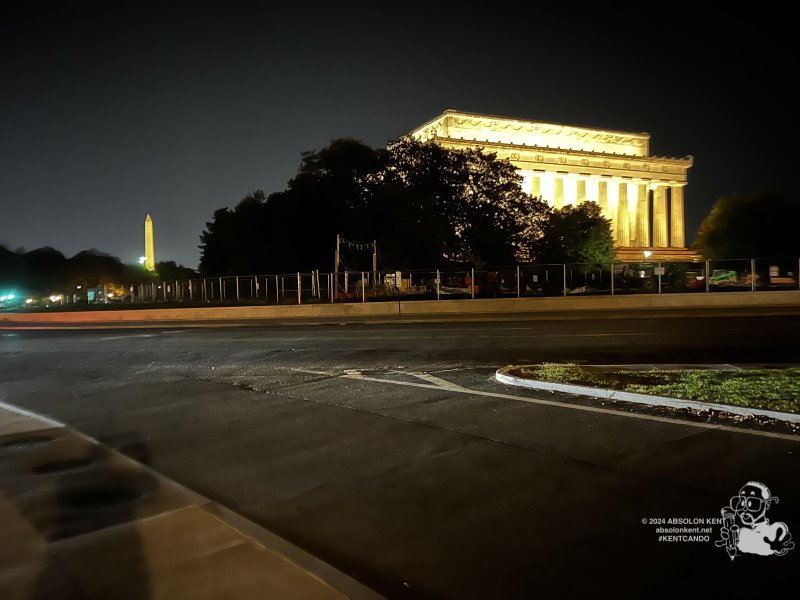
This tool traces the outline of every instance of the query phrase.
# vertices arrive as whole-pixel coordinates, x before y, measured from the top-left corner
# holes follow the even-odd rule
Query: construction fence
[[[463,299],[468,298],[532,297],[586,295],[698,293],[799,289],[800,259],[730,259],[698,262],[655,261],[647,262],[617,262],[606,265],[572,264],[529,264],[495,268],[438,270],[313,272],[288,274],[231,276],[145,283],[132,285],[117,284],[56,295],[60,301],[53,304],[89,303],[180,304],[184,305],[235,304],[279,305],[320,303]]]

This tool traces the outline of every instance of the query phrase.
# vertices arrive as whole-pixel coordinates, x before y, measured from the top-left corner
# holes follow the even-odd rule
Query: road
[[[512,363],[567,361],[597,364],[654,363],[800,363],[800,316],[754,315],[713,317],[706,313],[646,318],[571,318],[506,322],[371,324],[180,329],[0,332],[0,399],[62,421],[154,467],[158,471],[266,527],[391,598],[487,598],[669,596],[682,592],[739,593],[751,586],[767,590],[798,572],[800,548],[780,557],[739,556],[732,562],[713,542],[720,526],[715,524],[708,542],[658,542],[660,519],[714,519],[742,485],[751,480],[764,482],[781,501],[770,508],[769,516],[800,532],[800,436],[681,420],[681,415],[630,412],[620,407],[572,397],[502,386],[493,379],[495,368]]]

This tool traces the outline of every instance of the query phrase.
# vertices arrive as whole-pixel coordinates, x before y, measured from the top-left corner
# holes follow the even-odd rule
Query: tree
[[[201,235],[201,248],[200,271],[207,275],[256,274],[269,251],[266,245],[272,232],[268,230],[265,211],[266,196],[263,191],[257,190],[246,195],[233,209],[223,208],[215,211],[211,222],[206,223],[206,229]]]
[[[476,149],[450,149],[406,136],[390,143],[385,150],[377,150],[349,138],[336,140],[322,150],[303,153],[297,175],[288,184],[287,189],[264,198],[263,191],[246,196],[234,209],[218,209],[201,236],[201,271],[206,275],[222,275],[288,272],[331,269],[337,233],[349,241],[368,244],[376,239],[381,269],[436,268],[455,264],[504,265],[528,258],[531,241],[541,236],[541,227],[548,215],[547,205],[521,191],[521,178],[512,164]],[[364,253],[359,263],[359,256],[347,257],[342,268],[361,270],[371,269],[371,253]]]
[[[693,247],[707,259],[734,258],[795,258],[800,256],[800,239],[797,235],[797,228],[800,221],[800,201],[768,193],[750,197],[732,196],[719,198],[702,224]]]
[[[594,202],[585,202],[576,206],[568,206],[552,210],[542,227],[542,235],[531,244],[531,253],[540,263],[565,263],[606,264],[613,261],[614,252],[610,221],[602,216],[599,206]]]
[[[474,266],[512,264],[524,254],[528,238],[540,216],[546,212],[546,205],[521,190],[521,178],[510,163],[478,149],[454,150],[406,136],[388,145],[387,165],[381,175],[382,191],[389,196],[382,204],[392,216],[396,231],[384,242],[404,250],[403,266],[436,267],[454,263],[468,263]]]
[[[160,261],[155,264],[155,271],[157,274],[157,278],[163,281],[187,280],[197,277],[198,275],[196,271],[178,264],[174,261]]]
[[[205,275],[255,274],[305,271],[332,266],[335,242],[337,233],[356,240],[363,232],[371,232],[374,228],[363,221],[369,214],[366,205],[369,200],[366,179],[381,168],[382,152],[352,138],[334,140],[322,150],[303,153],[297,175],[289,181],[286,190],[266,196],[259,190],[248,195],[232,210],[225,208],[217,210],[201,236],[201,251],[200,270]]]

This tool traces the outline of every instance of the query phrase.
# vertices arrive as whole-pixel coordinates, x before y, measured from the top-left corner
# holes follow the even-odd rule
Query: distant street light
[[[647,259],[652,255],[652,252],[648,250],[645,250],[644,253],[644,258]]]
[[[146,256],[140,256],[138,260],[139,264],[141,265],[145,265],[147,258]]]

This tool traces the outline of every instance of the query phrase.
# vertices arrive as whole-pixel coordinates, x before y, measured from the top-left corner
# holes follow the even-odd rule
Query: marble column
[[[648,192],[646,184],[639,184],[637,198],[637,215],[635,239],[635,245],[641,247],[650,247],[650,222]]]
[[[563,177],[556,177],[554,183],[554,191],[553,204],[554,208],[559,209],[564,207],[564,181]]]
[[[586,201],[587,197],[586,192],[586,180],[583,178],[579,178],[577,181],[576,200],[576,204],[580,205],[581,204]]]
[[[531,188],[530,195],[536,197],[541,197],[542,194],[541,189],[541,179],[539,175],[534,174],[531,179]]]
[[[601,212],[604,217],[608,218],[607,212],[608,204],[608,183],[606,179],[601,179],[598,183],[598,196],[597,201],[600,208]]]
[[[668,247],[667,214],[666,185],[657,185],[654,187],[653,226],[653,247],[664,248]]]
[[[618,186],[618,195],[616,221],[616,245],[624,247],[630,246],[630,234],[628,210],[628,194],[627,183],[620,183]]]
[[[685,247],[684,205],[683,185],[670,185],[671,195],[671,221],[670,246],[682,248]]]

